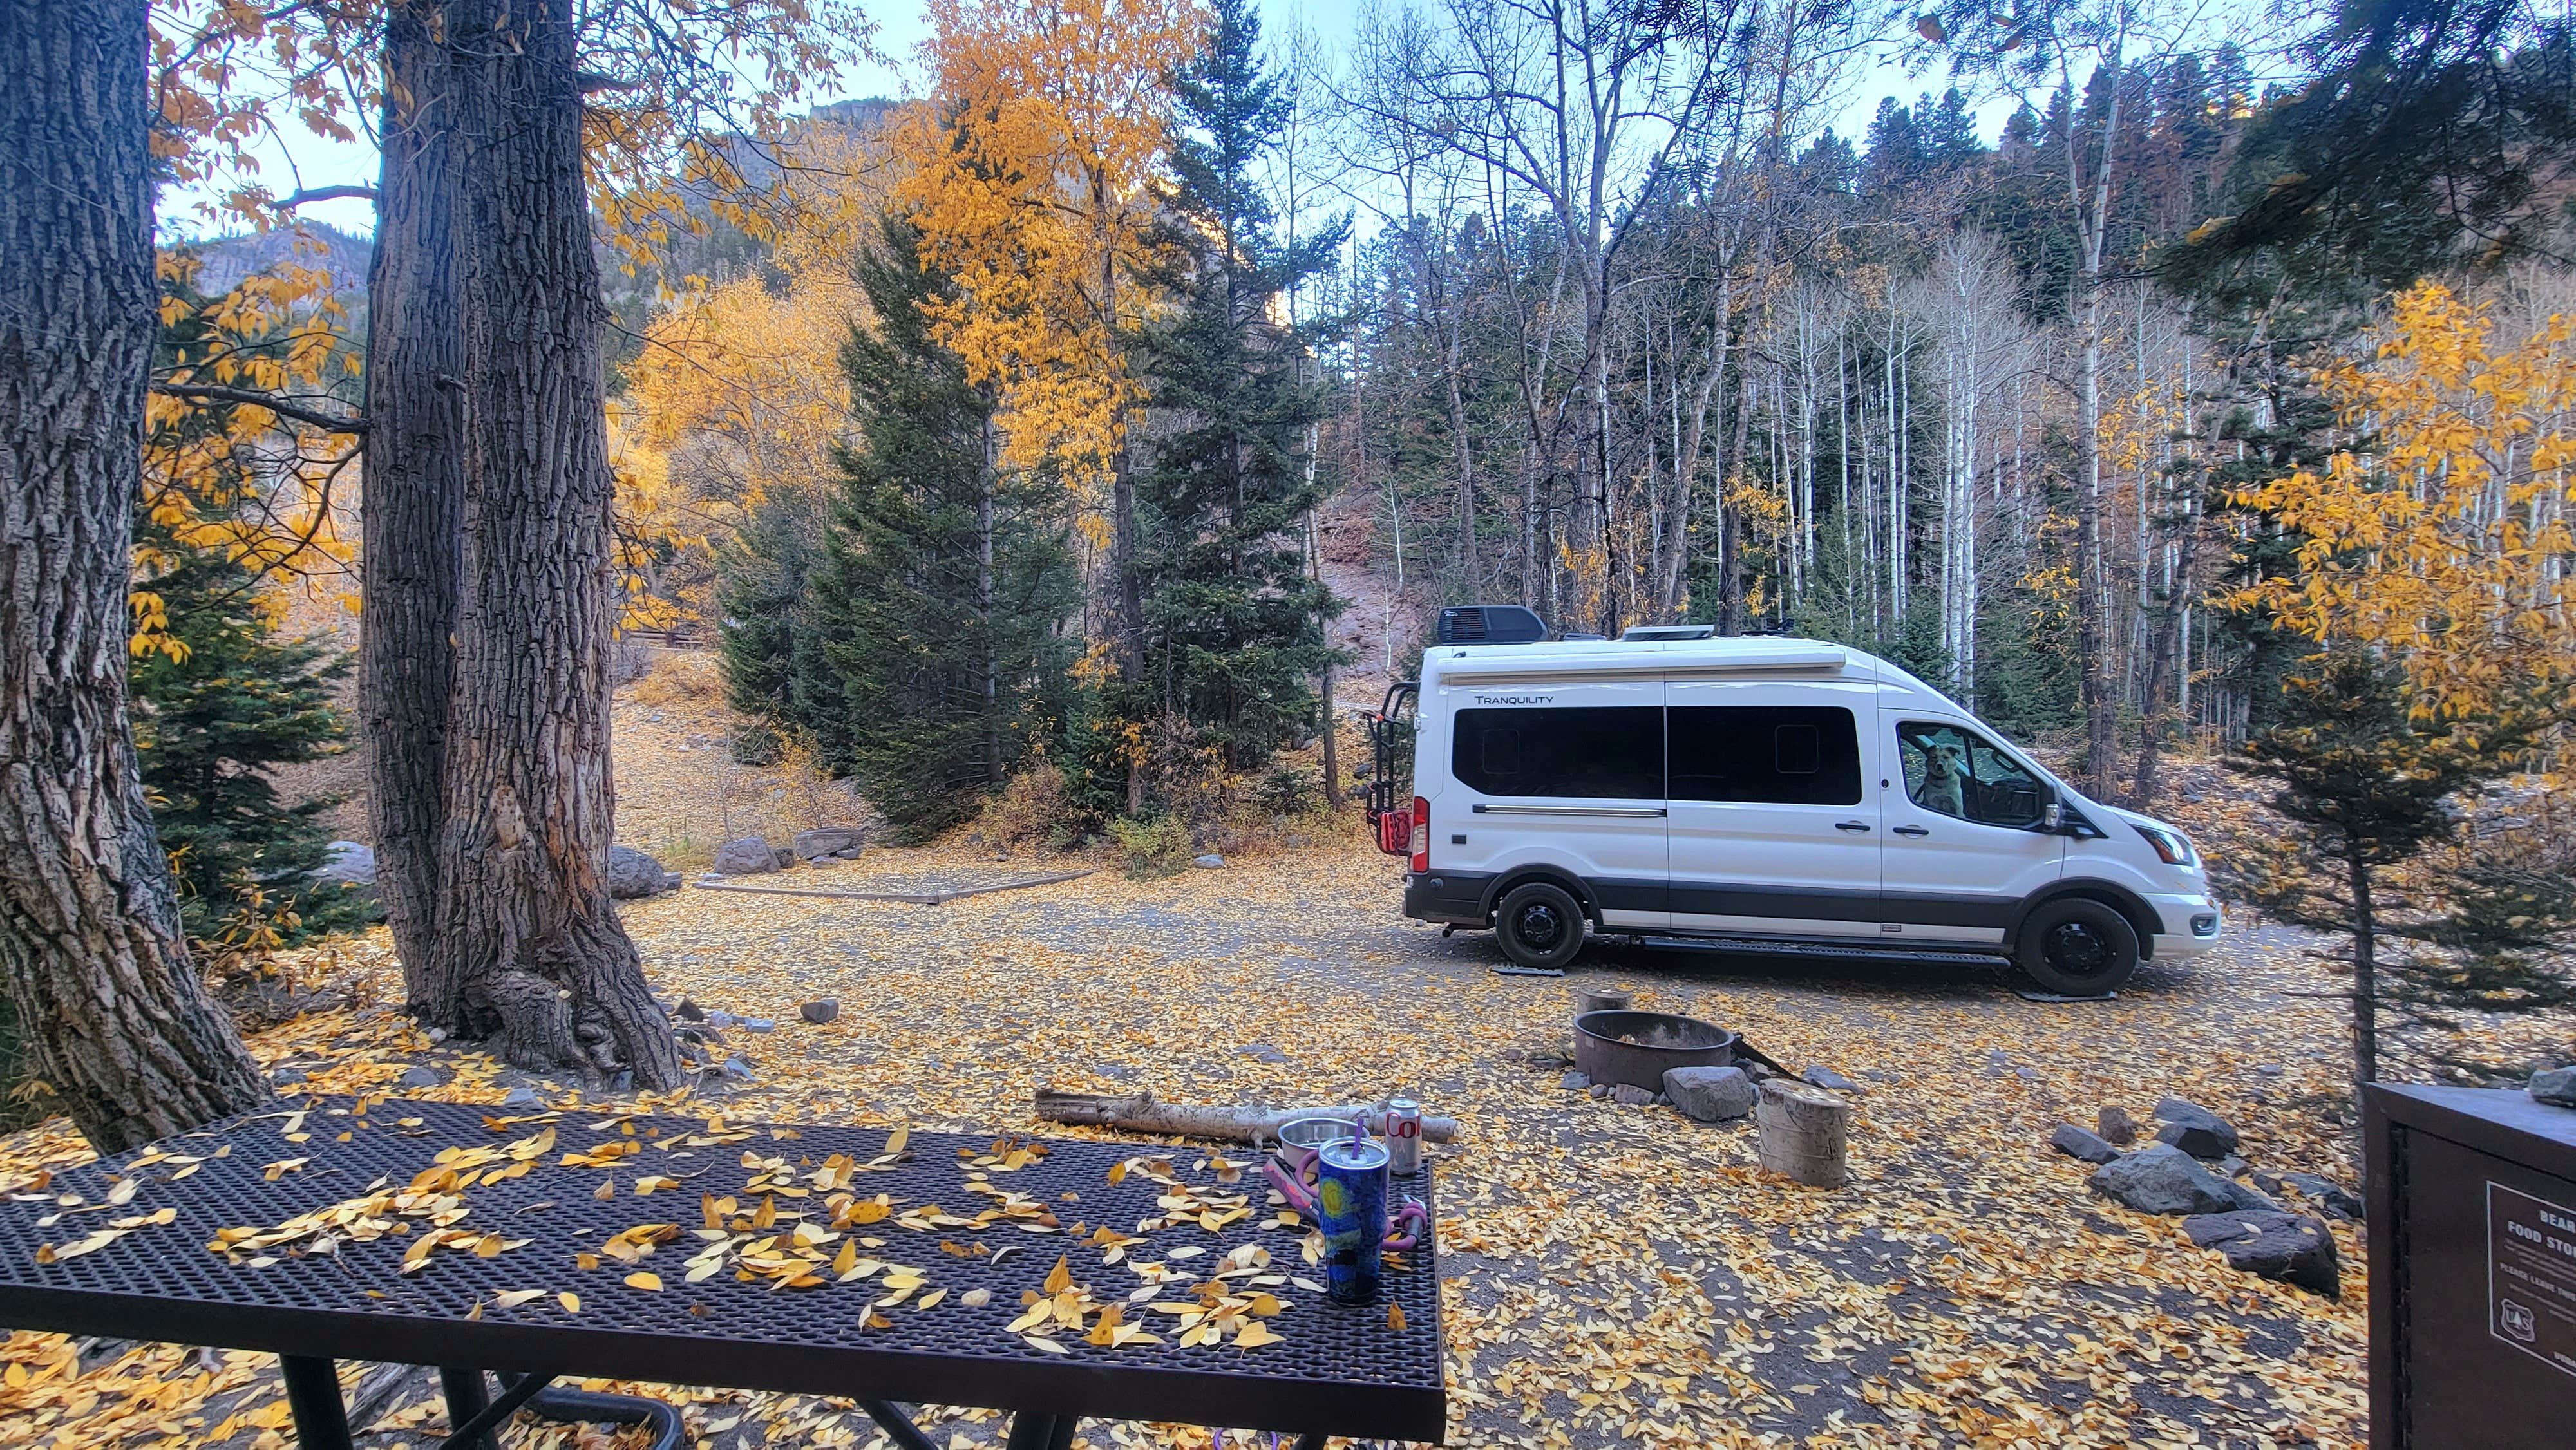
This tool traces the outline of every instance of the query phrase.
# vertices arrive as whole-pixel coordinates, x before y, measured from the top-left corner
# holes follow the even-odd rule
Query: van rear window
[[[1460,783],[1485,795],[1660,800],[1663,795],[1663,709],[1651,706],[1619,706],[1598,708],[1562,707],[1473,709],[1458,711],[1453,726],[1452,772]]]
[[[1687,706],[1669,710],[1671,798],[1676,800],[1777,804],[1854,805],[1863,799],[1857,732],[1852,711],[1837,707]]]

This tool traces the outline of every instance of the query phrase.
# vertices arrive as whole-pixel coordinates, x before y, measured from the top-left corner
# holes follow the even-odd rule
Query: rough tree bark
[[[608,670],[618,589],[611,543],[601,347],[604,320],[582,162],[582,111],[571,0],[452,0],[446,7],[448,101],[458,149],[454,223],[462,343],[463,489],[453,677],[446,727],[436,926],[452,969],[429,1017],[464,1035],[496,1035],[501,1054],[519,1066],[628,1070],[643,1089],[676,1086],[681,1072],[673,1038],[607,893],[604,868],[613,833]]]
[[[147,377],[158,326],[147,149],[146,14],[141,0],[7,0],[0,13],[0,267],[0,662],[0,967],[33,1043],[36,1072],[60,1097],[78,1129],[100,1153],[118,1152],[266,1102],[270,1089],[221,1008],[206,996],[181,932],[169,867],[144,799],[125,708],[131,507],[139,488]]]
[[[406,1001],[419,1005],[452,997],[454,968],[437,932],[438,852],[443,819],[445,735],[453,672],[463,450],[461,302],[454,255],[456,159],[445,47],[438,39],[445,0],[399,0],[387,10],[384,67],[389,83],[381,131],[376,243],[369,282],[368,399],[372,443],[365,455],[360,705],[367,743],[369,810],[379,862],[378,884],[405,973]]]

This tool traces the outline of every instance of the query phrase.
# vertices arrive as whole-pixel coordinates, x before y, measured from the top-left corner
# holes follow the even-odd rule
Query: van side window
[[[2042,813],[2041,783],[1976,733],[1950,723],[1908,721],[1897,726],[1898,751],[1909,798],[1925,810],[1973,822],[2019,828],[2036,826]]]
[[[1675,800],[1779,804],[1852,805],[1863,799],[1857,728],[1852,710],[1836,707],[1686,706],[1669,709],[1670,797]]]
[[[1567,707],[1469,709],[1457,712],[1453,727],[1452,774],[1460,783],[1485,795],[1661,800],[1663,793],[1663,710],[1648,705],[1595,708]]]

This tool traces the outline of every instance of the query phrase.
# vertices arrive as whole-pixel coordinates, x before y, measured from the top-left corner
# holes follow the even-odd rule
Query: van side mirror
[[[2047,790],[2043,800],[2039,820],[2039,828],[2045,832],[2054,833],[2062,830],[2064,825],[2064,814],[2062,805],[2053,790]]]

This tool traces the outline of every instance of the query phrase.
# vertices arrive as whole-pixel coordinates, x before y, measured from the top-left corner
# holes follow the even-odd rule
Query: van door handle
[[[1861,833],[1868,832],[1871,828],[1867,823],[1860,821],[1844,821],[1835,823],[1835,828],[1844,832]]]
[[[1928,828],[1918,825],[1904,825],[1892,829],[1894,834],[1915,837],[1924,837],[1930,834]]]

